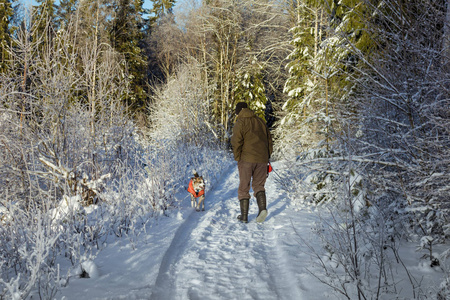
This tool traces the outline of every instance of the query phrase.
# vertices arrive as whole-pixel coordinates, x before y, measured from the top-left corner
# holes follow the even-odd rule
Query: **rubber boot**
[[[266,196],[265,191],[261,191],[256,194],[256,198],[259,210],[258,217],[257,215],[256,222],[260,223],[263,222],[264,222],[268,214],[266,207]]]
[[[249,203],[249,199],[241,199],[240,202],[241,215],[240,215],[236,218],[239,218],[237,219],[244,223],[248,223],[248,219]]]

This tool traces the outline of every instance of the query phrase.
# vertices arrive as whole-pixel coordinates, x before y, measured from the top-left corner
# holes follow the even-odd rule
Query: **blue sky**
[[[179,12],[183,10],[183,8],[190,7],[193,2],[196,2],[197,4],[201,2],[201,0],[176,0],[174,11],[175,13]],[[33,6],[38,5],[37,1],[35,0],[18,0],[21,2],[26,4],[24,5],[30,4],[35,5]],[[144,0],[144,8],[151,8],[153,2],[149,0]],[[59,0],[55,0],[56,3],[59,3]]]

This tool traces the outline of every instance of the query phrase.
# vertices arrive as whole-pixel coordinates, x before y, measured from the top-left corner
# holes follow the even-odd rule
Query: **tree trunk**
[[[443,35],[444,40],[443,45],[444,49],[443,54],[443,64],[446,65],[449,63],[450,55],[450,1],[448,0],[447,1],[446,16],[444,28],[444,37]],[[450,66],[447,66],[447,68],[450,68]]]

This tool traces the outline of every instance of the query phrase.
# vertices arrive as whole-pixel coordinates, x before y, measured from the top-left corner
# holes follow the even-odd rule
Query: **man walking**
[[[251,110],[250,110],[245,102],[239,102],[236,106],[235,111],[237,118],[231,139],[231,143],[233,150],[234,158],[238,163],[239,176],[240,180],[238,191],[238,198],[240,202],[241,215],[237,217],[241,222],[248,223],[249,202],[250,196],[249,192],[250,188],[250,183],[252,183],[252,188],[258,204],[259,212],[256,221],[263,222],[267,216],[265,187],[264,187],[267,176],[267,167],[273,148],[272,138],[265,122],[260,118]]]

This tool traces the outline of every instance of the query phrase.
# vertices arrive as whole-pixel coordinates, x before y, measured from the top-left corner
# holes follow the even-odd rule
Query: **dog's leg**
[[[193,207],[195,207],[196,211],[199,211],[198,200],[198,198],[197,198],[192,195],[191,196],[191,207],[195,208]]]
[[[200,202],[201,196],[200,198],[196,198],[196,211],[200,211]]]
[[[196,210],[200,210],[200,207],[202,211],[205,211],[205,197],[203,194],[199,199],[198,209]]]

